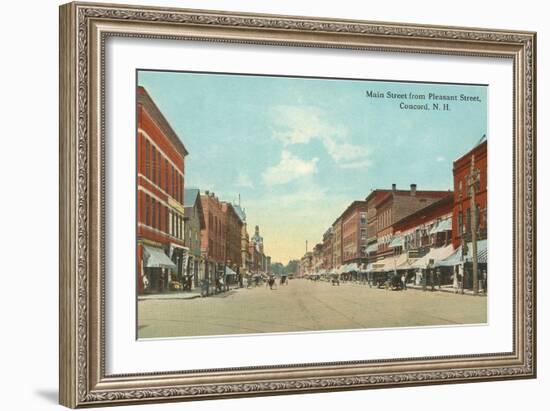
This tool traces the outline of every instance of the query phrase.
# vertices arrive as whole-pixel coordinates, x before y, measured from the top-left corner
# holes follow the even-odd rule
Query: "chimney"
[[[392,192],[395,192],[396,190],[396,185],[394,182],[392,185]]]
[[[411,184],[410,187],[410,192],[411,196],[415,196],[416,194],[416,192],[417,184]]]

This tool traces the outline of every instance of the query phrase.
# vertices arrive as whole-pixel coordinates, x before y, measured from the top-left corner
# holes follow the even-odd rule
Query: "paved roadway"
[[[214,296],[194,299],[146,300],[138,302],[138,333],[140,338],[278,332],[415,326],[486,323],[487,298],[440,292],[424,292],[420,290],[395,291],[373,288],[363,285],[347,283],[340,286],[332,286],[327,282],[296,279],[289,281],[289,285],[270,290],[264,286],[248,289],[238,289]]]

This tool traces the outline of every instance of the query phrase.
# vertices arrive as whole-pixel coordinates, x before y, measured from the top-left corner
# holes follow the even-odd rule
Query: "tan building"
[[[332,239],[332,251],[333,255],[332,260],[333,267],[336,268],[340,267],[342,264],[342,220],[340,215],[333,224],[332,227],[333,234]]]
[[[306,252],[306,254],[301,258],[299,266],[299,277],[303,277],[312,274],[313,260],[313,253],[311,252]]]
[[[322,268],[329,271],[333,268],[333,249],[332,245],[333,237],[333,231],[331,226],[326,231],[323,236],[323,263]]]

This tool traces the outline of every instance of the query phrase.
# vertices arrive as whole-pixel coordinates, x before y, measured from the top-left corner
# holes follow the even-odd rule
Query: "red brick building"
[[[366,256],[364,253],[367,243],[367,205],[366,201],[353,201],[343,213],[341,217],[342,223],[342,264],[365,262],[364,260]]]
[[[487,140],[484,138],[470,151],[453,162],[454,192],[453,225],[453,247],[458,247],[461,243],[463,234],[468,241],[471,236],[471,202],[470,191],[468,187],[468,177],[471,172],[472,158],[474,162],[474,172],[478,177],[475,182],[475,196],[476,212],[478,227],[478,240],[487,239]]]
[[[172,282],[181,279],[185,272],[187,257],[187,249],[184,245],[184,232],[183,228],[184,214],[183,200],[184,196],[184,168],[185,157],[188,153],[184,145],[145,89],[138,86],[137,93],[137,241],[137,271],[138,293],[168,291]]]
[[[242,264],[241,241],[241,237],[243,222],[237,213],[233,205],[226,202],[222,202],[222,210],[224,215],[226,232],[225,239],[225,246],[226,250],[225,255],[226,261],[226,265],[230,267],[233,271],[238,272]]]
[[[383,256],[391,254],[394,250],[390,246],[394,232],[393,224],[407,216],[449,195],[450,191],[423,191],[417,190],[416,184],[411,184],[410,190],[398,190],[393,183],[391,191],[386,191],[378,196],[375,204],[376,212],[376,218],[375,220],[377,236],[377,257]]]
[[[222,204],[213,192],[205,191],[200,197],[205,220],[205,226],[201,233],[201,252],[202,256],[205,260],[205,277],[212,281],[216,279],[223,271],[226,258],[225,250],[226,246],[226,219],[223,211]]]
[[[434,247],[441,247],[451,243],[452,220],[454,200],[454,193],[448,191],[446,196],[411,214],[394,223],[393,228],[394,236],[400,236],[403,240],[402,244],[403,251],[416,251],[425,252],[427,248]]]
[[[332,250],[333,254],[332,259],[332,264],[334,268],[339,268],[342,264],[342,220],[340,215],[333,224],[332,229],[333,234],[332,237]]]

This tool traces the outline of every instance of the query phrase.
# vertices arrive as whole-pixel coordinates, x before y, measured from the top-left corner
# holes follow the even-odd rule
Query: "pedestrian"
[[[406,276],[404,272],[401,277],[402,287],[403,290],[407,290],[406,281]]]
[[[150,283],[147,275],[144,274],[142,277],[143,289],[146,291],[148,291]]]
[[[222,275],[219,279],[220,292],[221,291],[225,291],[225,285],[224,280]]]
[[[455,294],[458,294],[459,288],[458,268],[458,265],[454,267],[453,272],[453,287]]]

